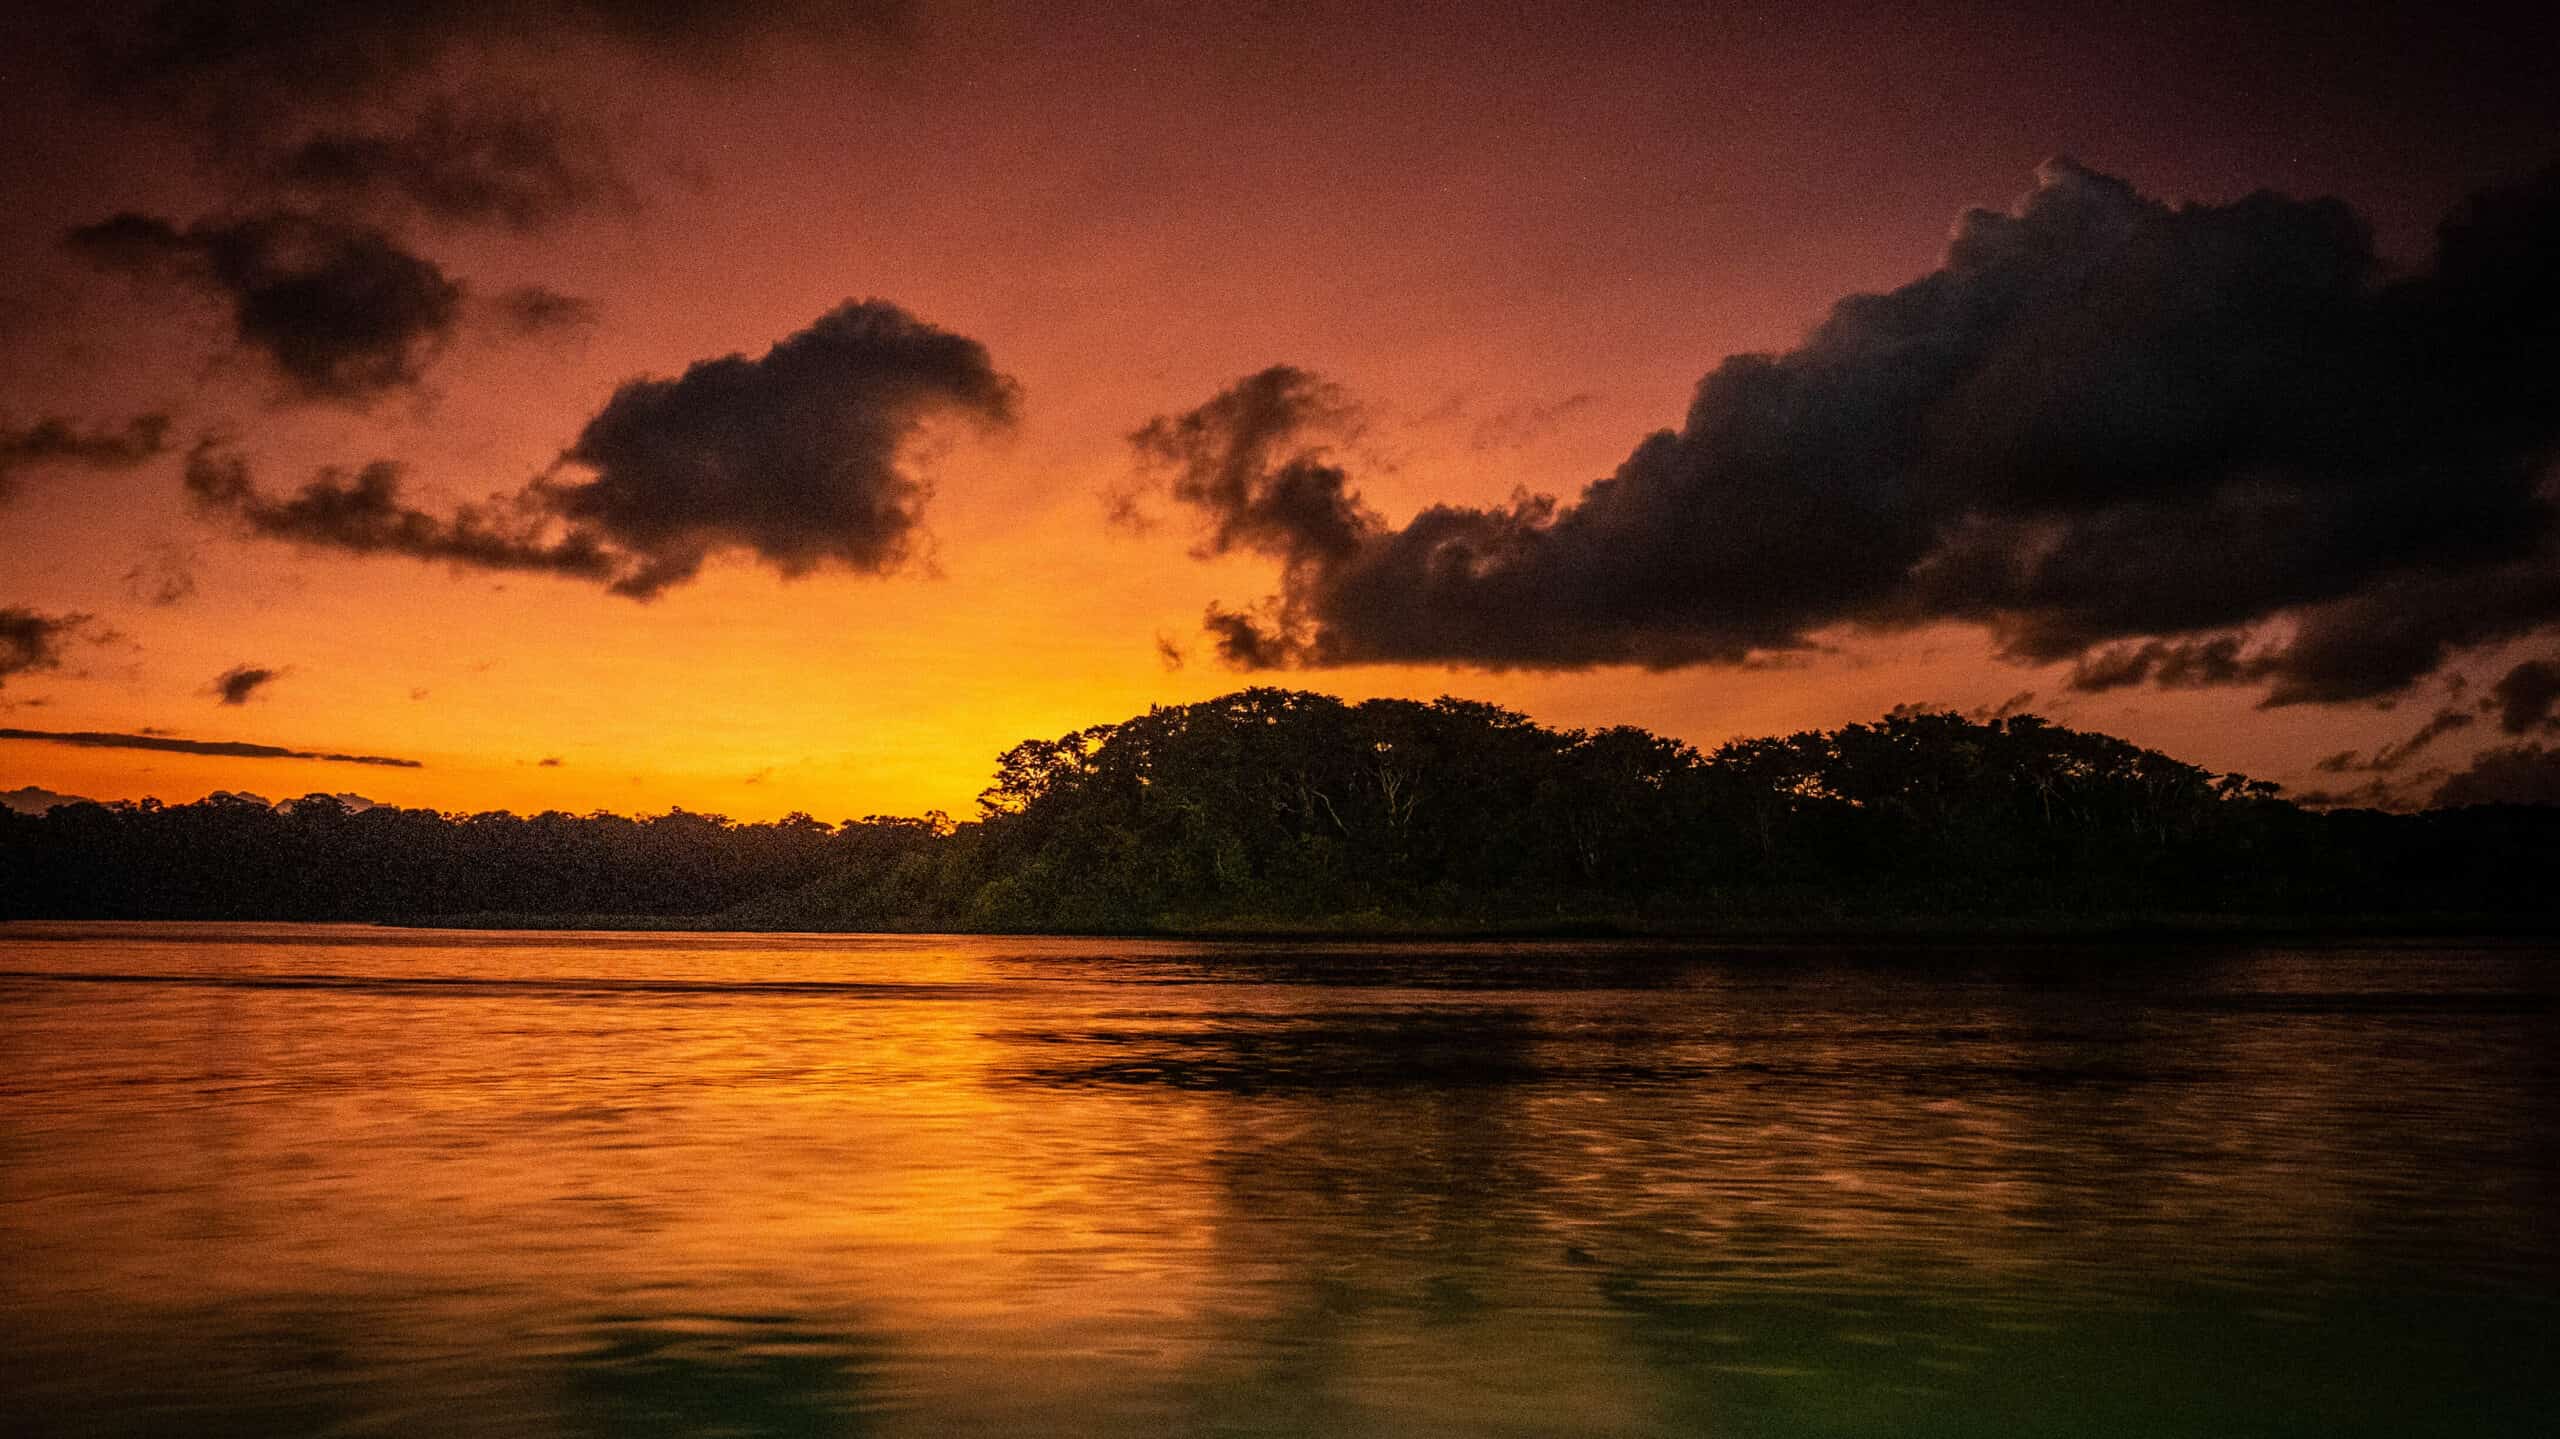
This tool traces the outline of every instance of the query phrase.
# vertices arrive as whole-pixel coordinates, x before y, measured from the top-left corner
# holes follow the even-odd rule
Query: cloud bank
[[[1547,669],[1740,663],[1805,646],[1824,627],[1975,623],[2020,663],[2076,662],[2078,687],[2264,685],[2268,703],[2365,699],[2400,692],[2461,648],[2510,639],[2560,620],[2553,472],[2560,404],[2560,168],[2470,201],[2444,223],[2426,269],[2395,276],[2349,207],[2262,192],[2226,205],[2168,205],[2108,176],[2058,160],[2012,211],[1965,214],[1938,269],[1896,290],[1844,299],[1795,351],[1730,358],[1701,380],[1683,426],[1646,437],[1616,470],[1570,499],[1522,493],[1503,506],[1433,505],[1398,527],[1370,512],[1332,453],[1334,399],[1315,377],[1282,366],[1244,379],[1192,411],[1154,419],[1133,437],[1141,464],[1201,518],[1207,550],[1251,550],[1279,561],[1279,593],[1249,609],[1212,608],[1207,626],[1229,661],[1249,668],[1414,662]]]

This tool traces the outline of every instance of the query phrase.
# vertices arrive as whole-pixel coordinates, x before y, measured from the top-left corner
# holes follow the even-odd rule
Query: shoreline
[[[2560,918],[2543,915],[2428,913],[2397,915],[2308,916],[2133,914],[2078,919],[2058,916],[1777,919],[1760,915],[1730,923],[1604,918],[1482,924],[1426,921],[1350,924],[1194,924],[1107,930],[964,929],[939,926],[844,928],[740,924],[721,916],[569,915],[478,913],[351,921],[389,928],[550,932],[915,935],[1248,943],[1321,942],[1424,945],[1449,942],[1642,941],[1761,945],[1836,944],[1931,946],[1952,943],[2059,943],[2116,944],[2219,940],[2232,942],[2473,940],[2560,941]]]

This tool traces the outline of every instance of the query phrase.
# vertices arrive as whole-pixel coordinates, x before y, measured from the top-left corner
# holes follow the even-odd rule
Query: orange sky
[[[598,321],[580,336],[516,339],[467,319],[418,389],[366,406],[287,404],[210,300],[100,272],[64,251],[63,232],[127,209],[186,220],[243,204],[195,137],[36,58],[8,66],[0,131],[27,137],[0,161],[0,424],[60,413],[103,425],[149,408],[176,416],[172,453],[128,471],[29,465],[0,504],[0,604],[95,617],[53,667],[6,677],[0,728],[140,732],[416,758],[415,770],[0,742],[0,790],[26,784],[99,799],[341,791],[438,809],[707,809],[745,818],[969,809],[998,751],[1015,741],[1266,681],[1356,696],[1456,694],[1506,703],[1554,725],[1637,723],[1696,742],[1867,719],[1905,700],[1992,707],[2026,691],[2053,718],[2300,785],[2317,755],[2400,737],[2413,717],[2366,704],[2258,710],[2250,690],[2064,692],[2060,667],[2006,664],[1971,627],[1825,635],[1833,648],[1782,668],[1529,672],[1389,665],[1247,678],[1221,667],[1198,637],[1204,607],[1270,593],[1269,561],[1195,558],[1185,517],[1158,503],[1148,532],[1107,524],[1104,496],[1130,477],[1129,431],[1271,363],[1307,366],[1358,397],[1368,424],[1353,452],[1367,499],[1395,522],[1429,502],[1497,503],[1516,488],[1570,495],[1680,416],[1696,380],[1729,353],[1790,347],[1844,294],[1894,287],[1930,268],[1965,207],[2009,205],[2047,156],[2066,152],[2163,197],[2225,201],[2260,187],[2344,195],[2373,217],[2387,252],[2411,254],[2455,198],[2543,159],[2531,101],[2456,89],[2470,52],[2417,64],[2413,92],[2378,98],[2357,83],[2390,36],[2266,71],[2237,38],[2182,14],[2033,21],[1849,7],[1800,17],[1766,9],[1601,7],[1579,22],[1460,23],[1318,6],[1219,21],[1170,4],[1063,23],[1030,8],[920,6],[897,39],[766,36],[739,53],[685,58],[576,32],[476,46],[445,62],[475,83],[519,79],[612,135],[637,199],[529,232],[412,219],[396,232],[483,297],[530,282],[593,300]],[[983,345],[1021,397],[1008,433],[938,432],[908,462],[931,481],[929,564],[883,578],[826,569],[792,580],[735,553],[646,604],[575,579],[307,550],[248,535],[190,505],[176,474],[194,435],[225,429],[280,488],[321,465],[404,459],[423,501],[511,492],[548,465],[624,380],[769,346],[848,298],[878,297]],[[281,671],[243,705],[218,704],[213,678],[242,663]],[[180,572],[192,591],[155,604],[159,577]]]

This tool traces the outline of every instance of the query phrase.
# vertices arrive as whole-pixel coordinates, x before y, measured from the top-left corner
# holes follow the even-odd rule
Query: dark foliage
[[[1556,731],[1494,706],[1452,699],[1345,702],[1317,694],[1258,687],[1008,749],[974,823],[880,818],[829,825],[801,816],[755,826],[679,811],[649,819],[351,809],[323,795],[275,807],[218,797],[192,806],[66,804],[42,818],[0,814],[5,913],[30,916],[366,918],[497,912],[526,916],[713,915],[740,927],[1114,931],[1199,927],[1519,926],[1601,920],[1659,926],[2160,915],[2544,914],[2560,846],[2560,809],[2507,806],[2408,815],[2308,811],[2277,798],[2272,786],[2024,715],[1979,722],[1946,713],[1898,713],[1876,723],[1729,744],[1709,754],[1634,728]]]
[[[835,827],[798,815],[773,824],[746,825],[680,810],[642,819],[606,814],[454,814],[381,806],[358,810],[318,794],[273,807],[249,798],[217,795],[189,805],[83,802],[59,806],[40,818],[10,813],[0,824],[0,915],[122,918],[375,919],[498,911],[537,915],[586,914],[677,916],[712,912],[777,888],[802,884],[836,864],[869,858],[855,825]]]

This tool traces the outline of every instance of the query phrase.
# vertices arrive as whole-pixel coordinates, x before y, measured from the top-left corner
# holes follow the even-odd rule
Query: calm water
[[[1495,945],[1425,950],[946,938],[460,934],[330,926],[0,925],[0,1429],[13,1434],[1131,1434],[2548,1434],[2560,1392],[2560,962],[2539,948],[2377,947],[1871,951]]]

